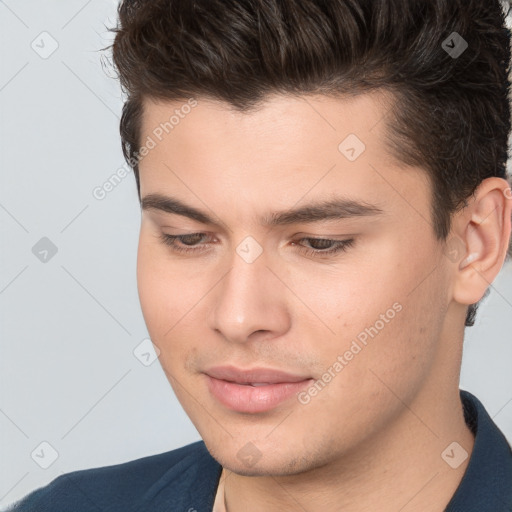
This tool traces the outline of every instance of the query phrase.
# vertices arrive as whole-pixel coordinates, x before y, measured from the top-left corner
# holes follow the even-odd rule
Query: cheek
[[[307,337],[314,341],[323,333],[321,358],[326,369],[331,367],[339,356],[347,355],[342,377],[336,380],[341,388],[354,389],[361,399],[382,387],[385,392],[385,386],[376,375],[396,389],[400,389],[406,394],[425,377],[435,359],[443,322],[443,305],[441,300],[443,287],[443,277],[437,269],[425,278],[435,265],[432,255],[419,256],[411,246],[407,254],[406,244],[396,244],[381,248],[379,261],[371,257],[359,261],[358,267],[352,266],[350,271],[344,271],[329,275],[316,275],[314,279],[304,277],[296,289],[298,295],[306,298],[305,302],[316,315],[307,314],[314,319]]]
[[[141,234],[138,250],[137,261],[137,283],[139,299],[144,319],[152,341],[163,351],[181,327],[180,319],[186,314],[188,304],[193,298],[187,298],[185,283],[180,278],[180,273],[176,272],[174,268],[165,257],[165,248],[160,247],[158,241],[153,240],[151,236]]]
[[[381,248],[379,260],[370,254],[357,253],[357,257],[350,254],[332,267],[324,266],[309,266],[302,271],[298,269],[295,275],[289,275],[289,280],[293,286],[293,292],[301,301],[297,301],[297,322],[309,317],[317,328],[336,343],[344,343],[351,339],[366,328],[371,326],[397,302],[403,302],[403,273],[396,262],[397,249],[389,248]],[[396,312],[393,308],[388,317],[394,318]],[[343,349],[341,345],[336,349]]]
[[[147,238],[141,233],[138,249],[137,258],[137,281],[138,293],[142,311],[146,324],[153,341],[153,333],[159,332],[162,328],[158,325],[163,321],[167,298],[165,291],[168,288],[162,279],[162,270],[158,260],[154,256],[153,252]]]
[[[137,257],[137,282],[139,299],[145,323],[152,341],[160,350],[160,360],[165,369],[170,369],[172,364],[177,365],[188,353],[191,344],[183,341],[197,338],[197,322],[193,322],[194,318],[203,314],[201,296],[205,294],[202,288],[198,286],[190,286],[193,276],[183,271],[181,267],[170,259],[167,254],[167,248],[163,246],[150,235],[141,232]]]

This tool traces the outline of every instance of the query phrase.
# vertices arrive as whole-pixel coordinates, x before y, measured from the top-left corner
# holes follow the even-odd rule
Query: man
[[[512,195],[505,173],[510,117],[508,97],[509,39],[499,1],[316,0],[142,0],[123,2],[112,54],[127,96],[120,127],[124,152],[135,173],[142,210],[137,276],[142,312],[169,382],[203,440],[170,452],[117,465],[68,473],[29,495],[13,508],[25,511],[258,511],[503,512],[512,510],[512,450],[478,398],[458,387],[465,327],[473,324],[477,306],[505,262],[511,233]]]

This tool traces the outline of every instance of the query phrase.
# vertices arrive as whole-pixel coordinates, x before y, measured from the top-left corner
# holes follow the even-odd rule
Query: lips
[[[245,370],[230,366],[224,366],[220,367],[214,367],[209,369],[205,373],[214,378],[241,384],[266,383],[270,384],[299,382],[311,378],[307,376],[296,375],[279,370],[263,368],[257,368]]]
[[[216,400],[229,409],[240,412],[253,413],[268,411],[290,398],[312,382],[312,377],[294,374],[279,370],[266,368],[240,369],[232,366],[212,367],[205,372],[209,391]]]

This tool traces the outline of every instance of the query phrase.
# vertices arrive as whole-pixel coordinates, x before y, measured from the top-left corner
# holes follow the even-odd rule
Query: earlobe
[[[507,194],[509,187],[507,181],[501,178],[492,177],[483,180],[471,200],[456,221],[454,227],[466,246],[466,251],[458,267],[453,293],[456,301],[463,304],[472,304],[478,302],[501,269],[507,253],[511,229],[512,201]]]

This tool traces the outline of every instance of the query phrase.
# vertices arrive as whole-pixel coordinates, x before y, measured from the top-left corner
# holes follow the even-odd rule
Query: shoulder
[[[119,464],[75,471],[61,475],[45,486],[35,490],[9,508],[4,512],[108,512],[138,510],[144,510],[149,504],[155,512],[161,502],[163,507],[192,493],[194,485],[201,480],[209,483],[210,494],[214,494],[220,473],[222,467],[211,457],[202,440],[171,451],[134,460]]]

